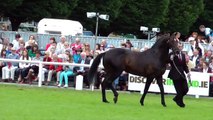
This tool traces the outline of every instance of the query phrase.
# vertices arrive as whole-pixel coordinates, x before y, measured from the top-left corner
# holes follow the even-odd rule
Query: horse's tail
[[[90,84],[95,82],[95,81],[97,78],[97,70],[99,65],[101,61],[101,59],[105,54],[106,53],[102,53],[98,55],[94,60],[89,70],[88,77],[88,81],[89,79]]]

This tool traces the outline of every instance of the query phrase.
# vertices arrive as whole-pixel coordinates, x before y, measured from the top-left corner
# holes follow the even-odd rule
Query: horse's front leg
[[[161,103],[165,108],[166,106],[164,96],[164,90],[163,83],[162,85],[163,80],[162,76],[159,77],[155,79],[157,79],[157,83],[160,89],[161,97]]]
[[[145,85],[144,92],[140,100],[141,105],[143,106],[144,104],[144,100],[149,88],[151,83],[153,80],[153,78],[147,78],[146,84]]]

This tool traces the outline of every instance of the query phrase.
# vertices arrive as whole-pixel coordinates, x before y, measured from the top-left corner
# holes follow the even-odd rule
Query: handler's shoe
[[[173,98],[173,102],[174,100],[178,106],[184,108],[185,106],[186,105],[182,102],[181,102],[175,98]]]

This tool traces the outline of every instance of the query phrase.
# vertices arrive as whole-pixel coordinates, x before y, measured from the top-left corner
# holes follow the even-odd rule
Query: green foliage
[[[178,31],[182,33],[182,34],[186,34],[188,33],[190,28],[199,16],[202,11],[203,11],[204,7],[203,0],[170,0],[169,10],[168,15],[168,21],[166,26],[165,29],[169,31]]]
[[[15,8],[17,9],[13,9],[9,10],[6,12],[4,14],[9,17],[12,23],[13,30],[17,30],[18,27],[21,22],[23,22],[33,20],[38,21],[43,18],[45,17],[60,18],[67,18],[67,17],[72,11],[72,10],[76,5],[77,0],[38,0],[34,1],[30,0],[23,0],[23,3],[20,5]]]
[[[4,15],[4,13],[9,11],[12,10],[13,10],[18,6],[22,4],[23,0],[0,0],[1,5],[0,8],[0,15]]]
[[[203,24],[204,24],[208,27],[213,28],[213,1],[211,0],[204,0],[205,6],[204,11],[199,18],[199,19],[202,25]]]
[[[165,17],[168,10],[169,0],[160,0],[162,1],[156,0],[134,0],[130,1],[126,1],[125,5],[121,8],[121,13],[114,23],[113,24],[114,28],[112,28],[116,31],[119,31],[125,33],[131,33],[140,32],[139,30],[140,26],[155,27],[159,27],[159,25],[165,21]]]

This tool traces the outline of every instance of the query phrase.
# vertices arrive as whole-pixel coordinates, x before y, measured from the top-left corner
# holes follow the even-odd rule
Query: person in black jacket
[[[188,88],[187,80],[185,75],[184,72],[187,73],[187,77],[188,77],[190,81],[190,76],[191,76],[189,72],[189,70],[186,63],[185,54],[184,54],[180,51],[183,49],[183,45],[182,43],[178,43],[178,48],[179,46],[180,52],[178,53],[175,54],[177,55],[170,55],[170,61],[171,69],[169,73],[168,77],[173,80],[174,86],[177,94],[176,95],[173,99],[176,103],[177,105],[181,107],[185,107],[185,105],[183,101],[183,98],[187,93],[189,89]]]

